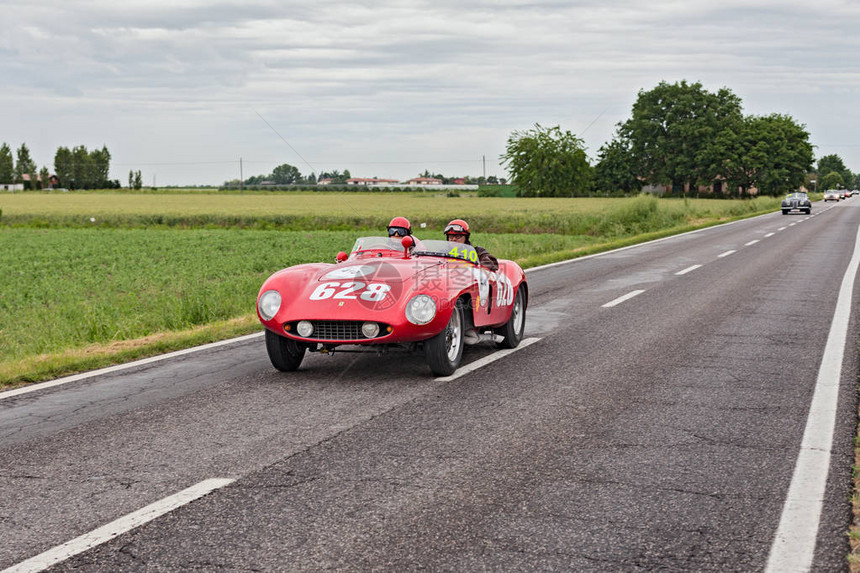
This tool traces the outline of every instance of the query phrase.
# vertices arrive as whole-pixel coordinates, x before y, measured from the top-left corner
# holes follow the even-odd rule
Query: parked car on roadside
[[[806,193],[800,192],[794,192],[788,194],[782,201],[781,206],[782,214],[785,215],[792,211],[800,211],[807,214],[811,213],[811,202]]]

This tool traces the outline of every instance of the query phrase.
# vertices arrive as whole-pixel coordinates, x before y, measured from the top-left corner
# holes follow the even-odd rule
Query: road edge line
[[[860,266],[860,228],[858,228],[853,254],[842,280],[836,306],[818,374],[800,449],[778,527],[769,552],[765,573],[775,573],[789,571],[808,571],[812,565],[829,470],[843,358],[851,313],[852,295],[857,271]]]

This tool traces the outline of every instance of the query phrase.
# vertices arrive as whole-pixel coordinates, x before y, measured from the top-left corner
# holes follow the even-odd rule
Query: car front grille
[[[308,337],[302,337],[297,334],[295,327],[296,323],[290,323],[284,326],[289,326],[288,332],[294,336],[311,340],[342,341],[369,340],[362,332],[363,321],[337,321],[311,320],[313,327],[313,333]],[[381,333],[374,338],[380,338],[384,336],[386,325],[379,323]]]

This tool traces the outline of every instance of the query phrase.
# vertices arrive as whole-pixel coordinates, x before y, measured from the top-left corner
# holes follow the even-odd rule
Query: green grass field
[[[394,214],[409,217],[419,238],[441,237],[442,226],[453,217],[467,218],[476,230],[472,238],[499,257],[514,259],[526,268],[778,208],[778,200],[734,201],[631,199],[579,199],[449,198],[444,196],[365,193],[224,195],[50,194],[26,193],[0,196],[0,245],[0,386],[5,386],[48,378],[258,330],[254,309],[256,294],[265,277],[284,267],[308,261],[331,261],[339,250],[349,250],[356,236],[381,234]]]

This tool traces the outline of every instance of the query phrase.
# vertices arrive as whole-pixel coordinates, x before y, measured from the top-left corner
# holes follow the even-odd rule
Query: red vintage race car
[[[267,352],[274,367],[282,371],[295,371],[300,365],[306,351],[329,352],[342,345],[374,346],[376,351],[384,352],[392,348],[423,349],[430,369],[435,375],[449,375],[458,368],[465,343],[491,339],[501,347],[514,348],[523,337],[528,296],[526,277],[520,266],[510,260],[499,260],[499,270],[493,271],[479,265],[477,253],[472,245],[438,240],[420,240],[408,237],[365,237],[357,239],[350,254],[340,253],[336,264],[322,263],[296,265],[275,273],[264,282],[257,297],[257,313],[265,329]]]

